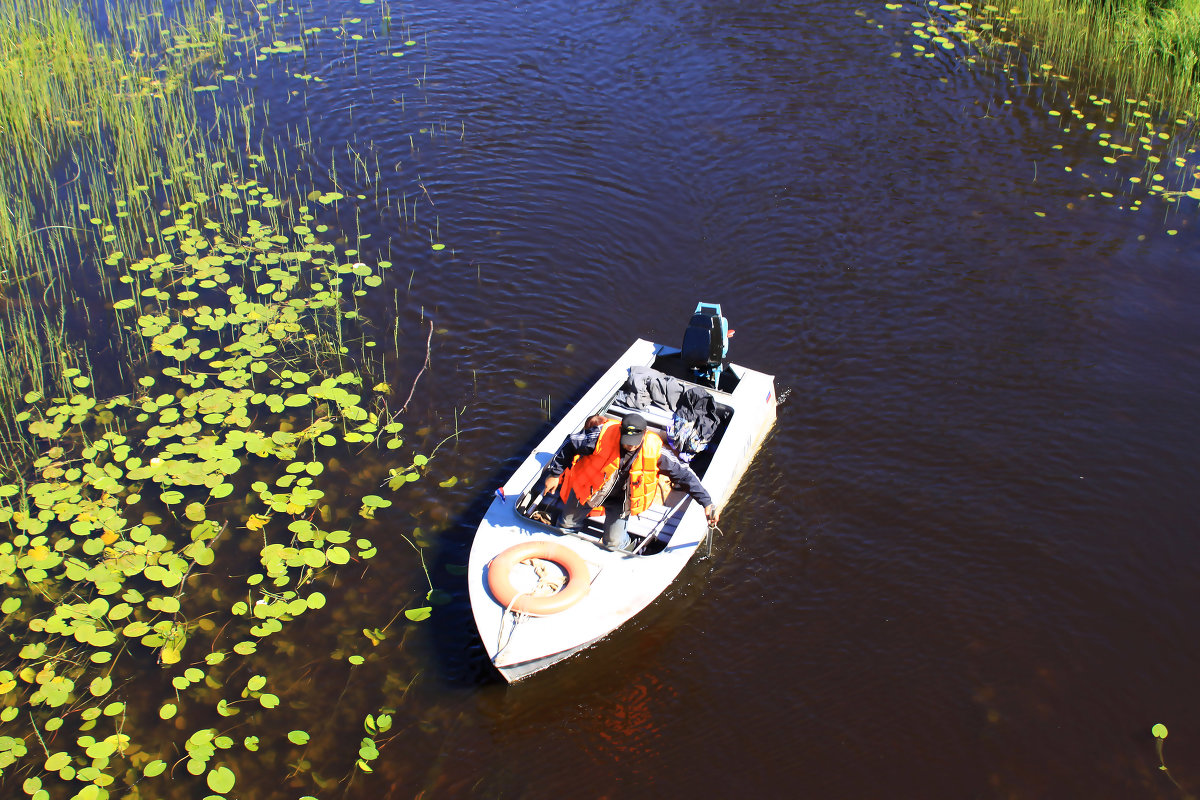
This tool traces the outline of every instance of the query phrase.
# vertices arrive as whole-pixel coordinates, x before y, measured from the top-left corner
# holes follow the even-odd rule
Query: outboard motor
[[[697,306],[685,331],[681,352],[683,364],[692,374],[696,382],[718,388],[723,366],[728,350],[728,338],[732,334],[718,304],[709,304],[701,302]]]

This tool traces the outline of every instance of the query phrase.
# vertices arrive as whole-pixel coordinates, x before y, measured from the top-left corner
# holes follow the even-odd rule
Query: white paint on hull
[[[640,612],[671,584],[708,535],[703,509],[689,499],[682,508],[680,519],[665,550],[649,556],[610,551],[586,539],[562,534],[530,522],[515,511],[517,502],[528,491],[568,435],[581,429],[585,418],[607,406],[614,393],[623,385],[631,366],[649,366],[658,353],[672,350],[640,339],[629,348],[539,444],[497,494],[476,531],[468,567],[469,592],[476,623],[489,657],[508,681],[516,681],[588,647]],[[574,549],[588,565],[592,578],[590,592],[573,607],[548,617],[516,616],[497,603],[487,588],[487,566],[495,556],[512,546],[532,540],[554,541]],[[734,413],[704,476],[704,483],[718,508],[723,507],[774,424],[776,403],[772,376],[731,365],[740,380],[733,393],[713,392],[719,403],[733,408]]]

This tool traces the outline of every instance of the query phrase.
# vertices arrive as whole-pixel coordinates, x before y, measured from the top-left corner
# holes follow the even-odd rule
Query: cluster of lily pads
[[[0,489],[0,576],[4,591],[0,623],[9,657],[0,673],[0,786],[21,786],[30,798],[168,795],[150,781],[194,775],[217,797],[238,789],[233,750],[254,751],[267,743],[244,727],[237,738],[214,722],[287,704],[266,673],[233,681],[271,636],[299,617],[325,608],[327,587],[340,568],[373,558],[377,546],[360,531],[391,501],[377,494],[326,503],[326,465],[366,448],[399,449],[404,426],[387,414],[388,385],[368,381],[350,358],[352,344],[365,345],[351,300],[381,283],[386,261],[372,267],[322,241],[315,217],[304,205],[289,228],[245,216],[237,228],[209,212],[211,203],[271,199],[254,181],[226,185],[218,199],[202,195],[178,208],[162,239],[174,246],[134,257],[113,251],[106,260],[120,265],[128,295],[111,304],[119,324],[146,345],[135,392],[100,397],[95,380],[69,369],[70,391],[50,398],[31,391],[17,418],[44,447],[42,456]],[[418,455],[390,473],[385,485],[392,491],[419,477],[427,458]],[[143,673],[154,662],[171,675],[169,687],[149,689]],[[357,764],[365,772],[379,751],[364,744]],[[310,734],[298,729],[278,745],[303,744]],[[369,719],[368,733],[386,730],[390,716]],[[405,611],[412,621],[428,617],[428,604]]]
[[[265,82],[275,88],[281,76],[303,80],[297,96],[321,78],[307,74],[306,54],[321,37],[330,37],[357,61],[360,51],[384,49],[393,65],[397,56],[410,56],[394,71],[408,73],[416,41],[405,24],[394,25],[386,2],[375,5],[372,15],[326,20],[309,5],[269,0],[236,8],[211,0],[186,0],[170,3],[81,4],[75,0],[10,0],[0,6],[0,143],[9,157],[0,161],[0,202],[9,212],[0,216],[0,299],[7,313],[0,315],[0,439],[23,457],[33,454],[23,427],[13,421],[13,410],[29,386],[53,394],[64,381],[63,369],[78,367],[87,373],[86,355],[64,331],[91,313],[76,285],[107,295],[109,276],[78,255],[91,244],[87,206],[118,206],[103,237],[132,252],[148,237],[158,237],[156,187],[188,185],[213,194],[224,168],[267,175],[268,158],[258,152],[269,111],[253,94],[259,66],[284,65]],[[314,160],[313,143],[289,132],[265,132],[277,175],[295,174],[297,161]]]

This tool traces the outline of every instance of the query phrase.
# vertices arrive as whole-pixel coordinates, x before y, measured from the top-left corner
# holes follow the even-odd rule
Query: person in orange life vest
[[[659,473],[664,473],[703,506],[710,525],[717,525],[719,513],[695,472],[665,447],[657,434],[646,430],[647,422],[640,414],[630,413],[619,424],[609,419],[595,426],[596,418],[588,419],[589,426],[581,433],[570,436],[546,468],[545,490],[548,495],[557,489],[565,505],[559,524],[569,530],[579,529],[593,508],[604,506],[605,513],[603,542],[613,548],[625,548],[630,542],[626,529],[629,517],[643,512],[653,501]]]

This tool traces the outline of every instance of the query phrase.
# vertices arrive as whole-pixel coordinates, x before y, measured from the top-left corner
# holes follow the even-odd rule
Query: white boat
[[[680,489],[671,489],[665,501],[630,519],[628,531],[635,543],[626,550],[607,549],[601,542],[598,523],[574,533],[554,526],[556,498],[543,498],[544,469],[569,435],[580,431],[589,417],[599,413],[616,420],[635,409],[666,442],[674,412],[656,405],[637,408],[624,390],[630,377],[661,376],[686,390],[699,387],[713,398],[720,420],[716,433],[691,462],[718,509],[723,508],[772,427],[777,413],[773,376],[725,362],[726,324],[718,306],[700,304],[680,350],[640,339],[633,343],[551,430],[499,490],[479,526],[473,542],[468,567],[469,593],[477,627],[491,661],[509,683],[526,677],[592,645],[643,610],[671,584],[711,533],[702,507]],[[695,334],[707,351],[710,333],[692,330],[698,322],[714,326],[709,364],[697,364]],[[541,556],[530,561],[529,550]]]

